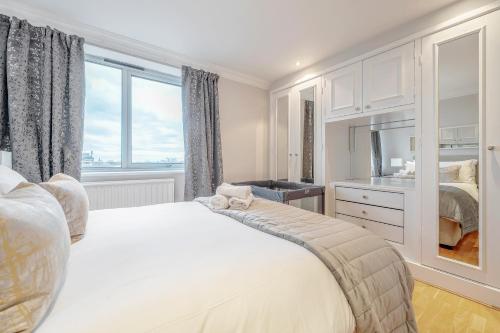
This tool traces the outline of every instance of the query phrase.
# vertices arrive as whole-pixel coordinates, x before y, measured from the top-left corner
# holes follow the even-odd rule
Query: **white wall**
[[[219,81],[220,117],[224,175],[225,181],[231,182],[237,181],[265,179],[269,177],[269,165],[268,161],[269,151],[268,126],[269,99],[268,91],[248,85],[222,78]]]
[[[478,95],[474,94],[475,95],[469,95],[463,96],[442,100],[439,103],[439,115],[440,127],[450,127],[466,125],[479,124]]]

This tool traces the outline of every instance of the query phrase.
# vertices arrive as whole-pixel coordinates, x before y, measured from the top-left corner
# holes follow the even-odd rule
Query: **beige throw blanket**
[[[343,290],[356,320],[356,332],[417,332],[417,326],[412,306],[411,298],[413,289],[413,279],[403,258],[395,249],[381,238],[372,233],[353,224],[272,201],[256,198],[247,211],[228,210],[214,211],[227,216],[256,229],[293,242],[307,249],[317,256],[330,270]],[[207,198],[195,199],[205,205],[209,204]]]

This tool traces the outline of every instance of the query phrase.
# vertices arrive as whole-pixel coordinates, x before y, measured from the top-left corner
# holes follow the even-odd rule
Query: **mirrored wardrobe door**
[[[275,134],[275,179],[279,180],[288,181],[290,172],[290,162],[292,158],[292,154],[290,148],[290,93],[286,92],[274,96],[276,129]]]
[[[485,32],[484,23],[481,18],[424,38],[422,42],[422,163],[423,167],[422,176],[422,263],[478,281],[486,282],[486,268],[485,227],[488,222],[484,217],[484,190],[486,178],[483,173],[484,165],[485,108],[483,101],[488,98],[483,83],[485,79]]]

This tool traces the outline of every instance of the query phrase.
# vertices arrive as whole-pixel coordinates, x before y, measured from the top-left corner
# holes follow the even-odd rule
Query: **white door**
[[[500,287],[500,156],[500,132],[498,128],[500,121],[500,52],[500,12],[494,12],[487,15],[423,38],[422,43],[422,156],[422,183],[422,256],[423,264],[496,287]],[[479,146],[474,154],[478,161],[478,176],[477,186],[465,183],[463,179],[458,177],[455,185],[439,183],[439,163],[445,158],[448,164],[450,159],[439,150],[438,137],[440,126],[446,127],[446,119],[458,120],[459,112],[465,112],[472,109],[476,118],[469,120],[471,125],[478,124]],[[477,224],[460,222],[460,217],[449,218],[449,210],[445,208],[451,201],[448,195],[450,189],[458,193],[456,186],[477,190]],[[476,94],[477,102],[473,108],[447,110],[444,106],[447,99],[465,91],[469,94]],[[456,244],[447,245],[457,232],[460,238]],[[466,239],[473,241],[473,246],[468,250],[464,243]],[[460,156],[456,156],[452,163],[460,161]],[[474,212],[472,204],[466,211]],[[461,235],[460,230],[466,233]]]
[[[361,62],[359,62],[325,75],[323,81],[324,93],[323,98],[325,109],[325,116],[327,119],[337,117],[354,114],[362,112],[362,66]]]
[[[414,103],[414,70],[415,72],[414,41],[405,45],[396,48],[375,56],[363,61],[363,94],[364,112],[375,111]]]

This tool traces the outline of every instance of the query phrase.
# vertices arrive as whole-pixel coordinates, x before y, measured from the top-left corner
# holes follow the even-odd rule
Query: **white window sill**
[[[168,178],[184,175],[184,170],[180,169],[175,170],[153,170],[121,171],[82,171],[81,180],[82,183],[88,182],[105,181],[133,180],[155,179]]]

